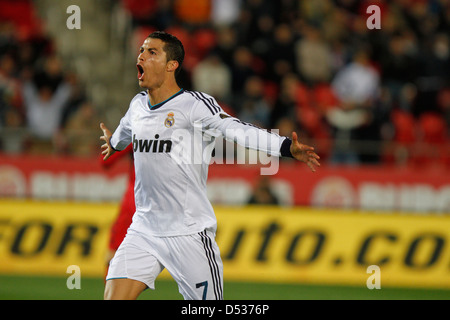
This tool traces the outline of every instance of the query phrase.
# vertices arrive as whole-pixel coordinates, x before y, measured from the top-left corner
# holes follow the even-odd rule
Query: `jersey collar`
[[[179,91],[167,99],[159,103],[152,106],[150,102],[149,98],[147,99],[148,105],[150,109],[151,110],[155,110],[159,108],[165,104],[167,102],[171,100],[185,91],[184,90],[182,87]]]

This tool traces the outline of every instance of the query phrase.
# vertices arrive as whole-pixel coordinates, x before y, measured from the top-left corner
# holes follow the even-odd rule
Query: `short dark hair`
[[[167,61],[173,60],[178,61],[179,65],[175,72],[176,76],[178,74],[181,68],[182,64],[184,60],[185,53],[184,48],[182,42],[178,38],[171,34],[167,33],[163,31],[156,31],[152,33],[147,37],[150,38],[159,39],[165,43],[163,48],[166,53],[167,57]]]

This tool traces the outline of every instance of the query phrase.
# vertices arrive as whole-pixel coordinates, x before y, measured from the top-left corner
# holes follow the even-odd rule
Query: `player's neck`
[[[152,105],[156,105],[164,101],[165,101],[180,91],[180,87],[175,83],[175,84],[168,86],[162,86],[158,88],[154,89],[147,89],[148,94],[149,96],[150,104]]]

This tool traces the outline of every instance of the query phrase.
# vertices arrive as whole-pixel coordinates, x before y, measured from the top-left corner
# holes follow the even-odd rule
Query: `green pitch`
[[[370,290],[365,287],[337,286],[323,285],[248,283],[225,281],[224,286],[224,299],[229,300],[304,300],[308,299],[319,300],[334,300],[360,299],[369,300],[375,299],[398,300],[402,299],[415,300],[450,300],[450,290],[398,288],[385,288]],[[0,299],[21,300],[31,300],[35,299],[46,300],[71,300],[82,299],[87,300],[102,299],[104,284],[103,279],[97,278],[81,278],[81,289],[69,290],[66,286],[67,277],[22,276],[0,275]],[[172,280],[157,280],[156,285],[156,291],[146,289],[139,299],[150,300],[182,300],[182,296],[178,292],[177,284]]]

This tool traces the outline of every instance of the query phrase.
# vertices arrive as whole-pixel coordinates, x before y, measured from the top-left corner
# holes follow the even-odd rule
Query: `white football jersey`
[[[151,107],[147,91],[140,92],[132,100],[128,110],[110,139],[112,148],[122,150],[132,143],[134,153],[135,179],[135,195],[136,209],[130,229],[156,236],[172,236],[193,234],[208,229],[215,232],[217,224],[213,208],[207,197],[206,186],[209,165],[214,147],[214,139],[221,135],[225,138],[248,148],[266,152],[273,156],[281,157],[281,148],[286,151],[287,138],[243,122],[225,113],[213,98],[205,93],[180,89],[178,93],[161,103]]]

